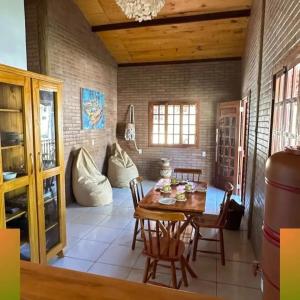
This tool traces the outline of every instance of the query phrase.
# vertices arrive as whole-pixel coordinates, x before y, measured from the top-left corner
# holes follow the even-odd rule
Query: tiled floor
[[[141,282],[143,273],[145,259],[141,254],[142,243],[137,242],[135,251],[131,251],[131,245],[134,222],[131,195],[128,189],[114,189],[113,204],[101,207],[89,208],[79,206],[74,204],[67,208],[67,227],[68,245],[65,250],[65,257],[53,259],[50,263],[54,266],[119,278],[134,281]],[[199,277],[195,279],[189,278],[189,287],[181,289],[220,297],[226,300],[261,300],[260,285],[260,279],[252,275],[252,261],[255,259],[251,245],[247,238],[244,223],[240,231],[225,231],[226,266],[222,266],[219,258],[213,255],[198,254],[196,262],[190,262]],[[215,213],[223,196],[223,192],[211,186],[208,191],[206,208],[206,212]],[[157,279],[164,283],[170,283],[171,278],[168,269],[158,268]],[[214,249],[218,247],[216,243],[206,242],[201,245],[207,249]],[[145,190],[149,190],[155,183],[146,180]],[[214,231],[207,231],[206,234],[214,235]]]

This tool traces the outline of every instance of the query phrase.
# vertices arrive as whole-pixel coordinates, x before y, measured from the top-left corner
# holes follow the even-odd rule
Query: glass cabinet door
[[[39,262],[36,204],[36,196],[34,190],[34,165],[32,115],[31,104],[30,79],[24,76],[14,75],[13,77],[10,73],[0,72],[0,76],[1,80],[0,85],[0,200],[1,204],[0,215],[0,227],[5,228],[16,228],[20,229],[20,249],[21,259]]]
[[[37,163],[36,170],[38,186],[38,191],[40,230],[39,228],[41,244],[40,253],[42,262],[45,262],[54,255],[60,253],[65,244],[65,223],[64,219],[65,209],[64,192],[63,194],[64,175],[61,135],[62,126],[61,122],[60,97],[60,86],[42,81],[33,81],[34,93],[34,113],[36,122],[35,127],[35,138],[37,142],[36,149],[36,159]]]

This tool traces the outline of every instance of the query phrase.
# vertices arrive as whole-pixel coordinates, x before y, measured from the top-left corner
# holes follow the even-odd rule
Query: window
[[[270,150],[271,154],[283,150],[287,146],[295,146],[300,141],[299,118],[300,113],[298,108],[300,104],[299,101],[299,92],[300,66],[300,62],[298,64],[292,67],[283,69],[274,76],[274,89],[273,112],[272,123],[271,148]]]
[[[149,136],[150,144],[153,145],[178,146],[195,146],[197,143],[197,103],[169,103],[161,102],[159,103],[150,103],[149,108],[149,129],[150,127]]]

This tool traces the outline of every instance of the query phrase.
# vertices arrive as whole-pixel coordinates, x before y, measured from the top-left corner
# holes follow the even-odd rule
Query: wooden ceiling
[[[155,20],[140,23],[128,20],[114,0],[75,0],[92,27],[91,29],[97,33],[113,56],[119,64],[151,63],[160,62],[206,60],[236,58],[241,57],[243,52],[247,25],[252,0],[166,0],[165,6]]]

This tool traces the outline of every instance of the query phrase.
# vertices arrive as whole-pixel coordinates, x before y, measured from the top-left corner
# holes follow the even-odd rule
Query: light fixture
[[[156,17],[159,12],[163,7],[165,3],[165,0],[116,0],[116,2],[120,7],[128,18],[130,19],[134,19],[137,21],[141,22],[146,20],[150,20],[155,17]]]

